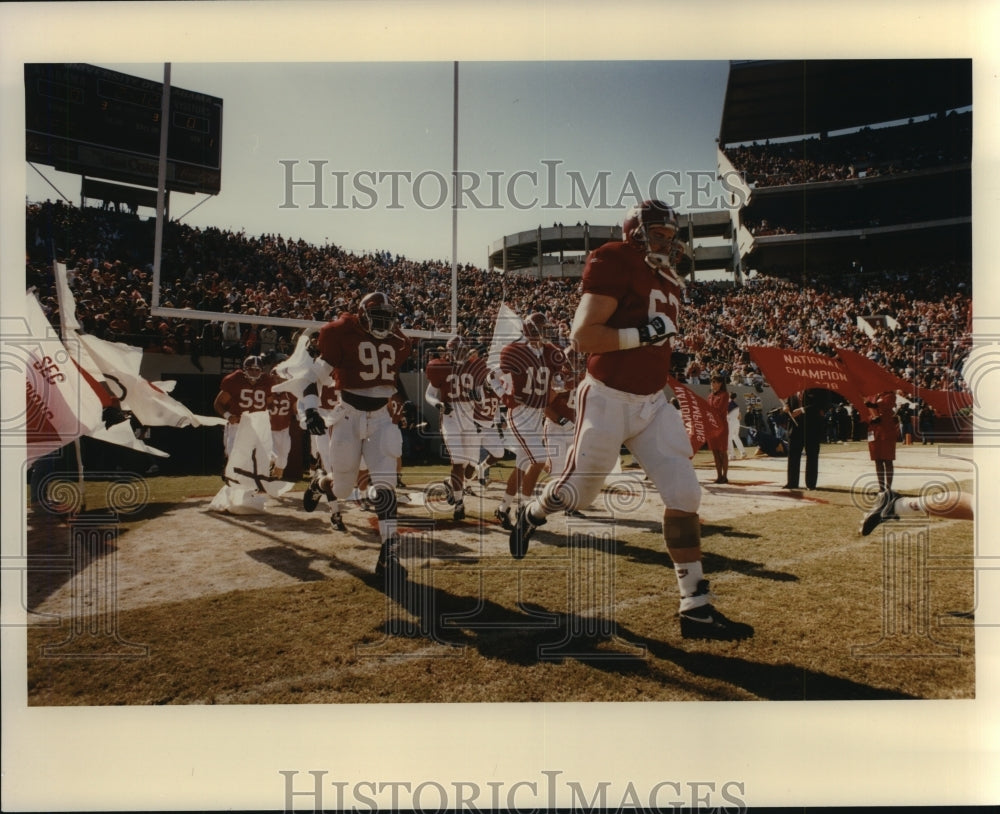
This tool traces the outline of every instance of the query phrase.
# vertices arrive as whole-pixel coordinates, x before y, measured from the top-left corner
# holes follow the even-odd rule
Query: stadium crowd
[[[907,172],[971,160],[972,114],[952,111],[945,115],[905,124],[878,128],[866,127],[848,134],[780,142],[727,147],[724,151],[734,168],[742,173],[749,187],[761,187],[846,180]]]
[[[239,313],[327,321],[343,311],[354,311],[362,296],[374,290],[386,291],[399,311],[403,330],[450,332],[451,266],[443,261],[418,261],[384,251],[357,255],[333,245],[318,246],[276,235],[257,236],[172,223],[164,231],[161,306],[233,314],[233,320],[214,321],[151,316],[152,272],[148,249],[153,245],[153,222],[130,214],[48,201],[27,206],[27,286],[34,287],[53,326],[60,323],[51,262],[52,250],[72,271],[78,318],[86,332],[155,352],[202,356],[227,355],[234,359],[269,351],[290,353],[295,333],[293,328],[239,323]],[[736,384],[764,384],[763,378],[745,352],[746,345],[771,345],[830,354],[836,346],[854,350],[927,388],[964,390],[960,363],[970,348],[971,269],[966,263],[945,268],[934,266],[849,273],[838,279],[813,280],[804,285],[777,278],[756,277],[740,288],[727,283],[691,283],[685,293],[690,302],[674,372],[682,380],[708,382],[712,372],[722,371]],[[557,329],[555,341],[566,343],[579,285],[578,279],[526,279],[466,266],[459,267],[459,331],[468,337],[491,338],[501,301],[521,315],[540,310]]]

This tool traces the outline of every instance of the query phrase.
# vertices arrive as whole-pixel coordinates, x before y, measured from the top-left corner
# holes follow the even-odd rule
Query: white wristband
[[[231,417],[232,413],[229,411],[225,411],[223,414],[223,418],[227,420]]]
[[[624,350],[636,348],[640,347],[640,341],[639,328],[624,328],[618,330],[618,334],[619,350]]]
[[[299,401],[299,406],[304,412],[310,409],[319,407],[319,397],[315,394],[306,394]]]

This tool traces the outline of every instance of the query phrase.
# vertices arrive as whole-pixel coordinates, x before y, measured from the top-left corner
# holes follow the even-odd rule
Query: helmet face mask
[[[260,379],[263,374],[260,356],[249,356],[243,361],[242,369],[245,376],[251,384],[255,383]]]
[[[541,342],[545,340],[548,328],[548,324],[545,315],[539,312],[534,312],[525,317],[523,325],[525,337],[528,342]]]
[[[446,348],[451,360],[456,363],[461,363],[467,360],[472,349],[461,336],[454,336],[447,341]]]
[[[678,265],[684,255],[684,243],[676,238],[680,225],[676,212],[668,205],[658,200],[648,200],[632,208],[626,215],[623,225],[623,240],[645,251],[645,262],[653,269],[674,277],[679,283],[682,273],[678,271]]]
[[[362,298],[359,309],[359,318],[366,331],[379,339],[385,338],[396,328],[397,316],[387,296],[381,292],[373,292]]]

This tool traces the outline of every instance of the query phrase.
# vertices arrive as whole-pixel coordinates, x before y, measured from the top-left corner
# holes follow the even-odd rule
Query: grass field
[[[29,573],[28,694],[30,705],[291,704],[302,703],[926,699],[971,698],[975,693],[973,523],[936,519],[885,524],[868,538],[859,537],[859,477],[870,465],[862,445],[824,446],[821,462],[830,469],[843,462],[843,476],[823,478],[816,492],[783,493],[782,462],[750,460],[733,465],[728,487],[715,487],[707,452],[694,459],[705,490],[702,515],[705,570],[721,611],[754,625],[757,634],[746,642],[692,642],[681,638],[676,617],[677,586],[659,529],[660,503],[639,488],[637,506],[596,504],[581,522],[555,517],[537,535],[525,560],[513,562],[493,511],[510,465],[494,469],[491,487],[465,499],[469,516],[459,523],[422,505],[401,508],[409,582],[388,593],[372,570],[379,545],[373,515],[356,508],[347,513],[348,534],[332,531],[322,510],[306,514],[298,490],[263,516],[218,515],[204,510],[220,483],[217,478],[151,478],[146,506],[117,523],[111,535],[96,521],[86,556],[65,567]],[[28,513],[28,552],[59,563],[74,525]],[[86,510],[74,523],[103,515],[107,484],[87,483]],[[405,480],[414,491],[443,477],[444,467],[406,469]],[[899,460],[902,491],[928,467],[914,458],[912,467]],[[953,474],[969,488],[968,471]]]

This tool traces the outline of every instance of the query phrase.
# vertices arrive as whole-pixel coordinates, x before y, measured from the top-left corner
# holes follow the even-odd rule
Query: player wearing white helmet
[[[588,374],[578,390],[574,443],[562,474],[547,483],[539,498],[531,501],[519,512],[509,540],[512,556],[525,557],[529,540],[548,514],[585,507],[597,496],[625,444],[655,486],[664,504],[662,534],[674,566],[680,597],[680,629],[684,638],[741,639],[753,634],[751,626],[729,620],[714,608],[702,567],[699,515],[701,489],[690,458],[690,443],[679,412],[670,405],[664,393],[671,362],[671,337],[676,334],[681,309],[683,245],[679,238],[679,220],[673,209],[661,201],[648,200],[629,211],[623,223],[623,241],[608,242],[589,254],[582,277],[582,295],[573,320],[571,339],[577,351],[588,354]]]
[[[330,415],[332,472],[310,485],[310,491],[331,491],[338,500],[348,499],[355,488],[363,459],[370,473],[370,493],[378,518],[382,543],[375,573],[397,581],[405,580],[406,572],[399,560],[395,487],[397,480],[397,460],[403,451],[400,430],[393,422],[387,406],[390,398],[398,391],[398,373],[411,351],[411,341],[398,330],[396,313],[387,295],[380,291],[362,297],[357,314],[346,313],[321,328],[317,339],[318,357],[314,362],[316,382],[324,381],[332,373],[341,400]],[[301,403],[306,429],[315,436],[327,433],[327,423],[319,410],[319,387],[314,383],[305,388]]]

